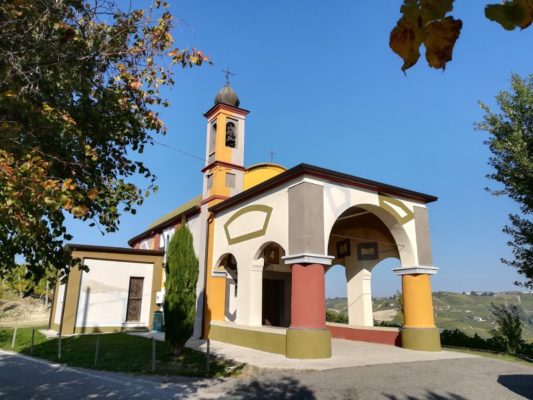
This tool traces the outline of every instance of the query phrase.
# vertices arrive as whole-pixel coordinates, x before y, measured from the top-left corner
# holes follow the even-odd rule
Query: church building
[[[206,143],[202,193],[159,219],[128,241],[130,248],[72,245],[73,254],[83,259],[89,270],[72,269],[66,284],[58,285],[50,320],[50,327],[64,334],[117,331],[133,328],[151,328],[154,311],[161,310],[164,299],[164,253],[175,230],[184,222],[192,232],[200,269],[197,287],[197,312],[194,336],[285,355],[290,358],[330,358],[332,338],[383,343],[416,350],[440,351],[440,337],[434,321],[430,278],[438,269],[433,266],[427,205],[437,200],[434,196],[307,164],[300,164],[289,169],[272,163],[244,166],[247,110],[240,107],[239,98],[228,82],[215,97],[214,105],[206,112]],[[373,266],[390,257],[398,259],[398,266],[392,271],[401,278],[404,322],[402,328],[374,327],[373,322],[371,284]],[[332,265],[343,265],[346,272],[349,324],[326,323],[325,274]]]

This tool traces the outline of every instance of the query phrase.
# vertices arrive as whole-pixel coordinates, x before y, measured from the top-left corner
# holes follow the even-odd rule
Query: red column
[[[324,266],[321,264],[292,264],[291,313],[291,328],[302,328],[323,329],[326,327],[325,320],[326,309],[325,296],[325,277]]]

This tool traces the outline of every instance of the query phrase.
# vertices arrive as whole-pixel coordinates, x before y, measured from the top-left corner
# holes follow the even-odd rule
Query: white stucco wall
[[[237,323],[241,324],[258,326],[262,325],[262,279],[263,259],[257,259],[258,255],[265,245],[271,242],[275,242],[287,252],[288,246],[288,188],[295,182],[288,183],[271,191],[266,192],[257,197],[242,203],[237,207],[224,211],[217,215],[215,222],[215,230],[213,250],[213,263],[217,263],[223,255],[229,253],[233,254],[237,262],[238,272],[237,308]],[[229,245],[224,229],[224,224],[239,210],[252,205],[265,205],[272,208],[270,219],[264,235],[237,243]],[[264,219],[264,214],[253,211],[234,220],[231,224],[231,231],[232,237],[239,236],[256,230],[261,226]]]
[[[199,261],[199,270],[196,288],[196,315],[194,324],[193,337],[197,339],[201,337],[202,326],[203,310],[204,304],[203,299],[205,287],[205,255],[206,245],[205,241],[206,237],[206,222],[208,214],[205,205],[199,214],[188,220],[187,224],[193,236],[193,246],[197,257]]]
[[[201,222],[200,213],[191,218],[187,221],[187,225],[193,237],[193,245],[196,256],[199,257],[200,251],[200,243],[202,239],[201,236]]]
[[[213,250],[213,262],[219,260],[224,254],[229,253],[233,254],[237,261],[238,266],[243,263],[249,264],[264,245],[270,242],[277,242],[286,252],[288,247],[288,187],[293,183],[287,183],[286,185],[276,188],[276,190],[267,192],[257,197],[244,202],[237,207],[231,208],[220,213],[216,216],[215,223],[215,230]],[[229,245],[224,229],[224,225],[237,211],[251,205],[265,205],[272,208],[269,222],[265,234],[262,236],[250,239],[242,242]],[[230,226],[230,232],[232,237],[242,235],[255,230],[262,225],[264,218],[264,213],[253,211],[243,215],[232,222]]]
[[[149,320],[151,298],[156,295],[152,291],[152,283],[153,263],[138,263],[106,260],[84,259],[90,271],[82,273],[80,293],[76,323],[76,327],[113,327],[122,326],[126,321],[127,306],[130,277],[144,277],[140,322],[147,327]]]
[[[65,284],[60,284],[58,291],[58,295],[57,298],[58,302],[55,309],[54,322],[56,324],[60,324],[61,322],[61,315],[62,313],[65,294],[65,290],[66,286]]]
[[[288,188],[303,181],[322,186],[324,199],[324,249],[328,248],[329,237],[334,224],[341,214],[350,208],[356,206],[366,209],[375,214],[388,227],[398,246],[401,267],[410,267],[418,265],[415,219],[401,221],[403,217],[414,211],[415,206],[426,208],[425,204],[401,198],[392,197],[388,199],[387,205],[394,209],[396,216],[381,206],[379,193],[367,189],[348,186],[326,180],[304,177],[300,177],[283,185],[243,202],[216,215],[212,263],[216,266],[225,254],[231,253],[237,261],[238,275],[237,312],[237,324],[261,325],[262,277],[263,260],[258,258],[259,251],[268,243],[274,242],[281,246],[287,254],[288,246],[289,221],[288,210]],[[223,226],[241,210],[252,205],[264,205],[272,208],[270,219],[265,233],[261,236],[230,244]],[[230,238],[235,238],[257,230],[261,227],[264,219],[264,212],[251,211],[234,219],[229,225]],[[394,202],[401,201],[401,208],[390,203],[390,199]],[[362,282],[369,283],[370,275]],[[365,290],[370,300],[370,290]],[[402,207],[407,208],[407,212]]]

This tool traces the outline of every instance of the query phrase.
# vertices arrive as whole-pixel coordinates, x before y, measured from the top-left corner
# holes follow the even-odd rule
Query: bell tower
[[[199,282],[205,281],[205,295],[199,305],[197,315],[203,315],[197,321],[196,331],[199,336],[200,326],[203,320],[202,337],[209,337],[210,321],[224,321],[225,317],[224,312],[226,286],[226,272],[213,270],[212,250],[214,238],[214,221],[208,209],[226,199],[243,191],[244,172],[245,119],[249,111],[240,108],[240,100],[228,81],[229,71],[227,71],[227,81],[225,86],[219,91],[214,100],[214,106],[204,114],[207,120],[205,165],[203,169],[203,188],[201,206],[201,217],[205,223],[199,236],[207,239],[200,244],[199,260],[201,265],[199,278]]]
[[[214,100],[214,106],[204,114],[207,120],[206,143],[206,166],[202,169],[203,175],[203,198],[202,203],[211,206],[242,191],[244,172],[245,119],[249,111],[240,108],[240,100],[228,81],[226,85],[219,91]]]

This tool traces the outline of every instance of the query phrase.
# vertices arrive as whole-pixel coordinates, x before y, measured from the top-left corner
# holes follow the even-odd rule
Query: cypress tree
[[[181,227],[174,234],[169,244],[167,256],[164,309],[165,331],[165,339],[169,344],[174,355],[178,356],[182,351],[187,340],[192,336],[194,325],[196,306],[196,286],[198,277],[199,263],[194,251],[192,234],[183,220]]]

